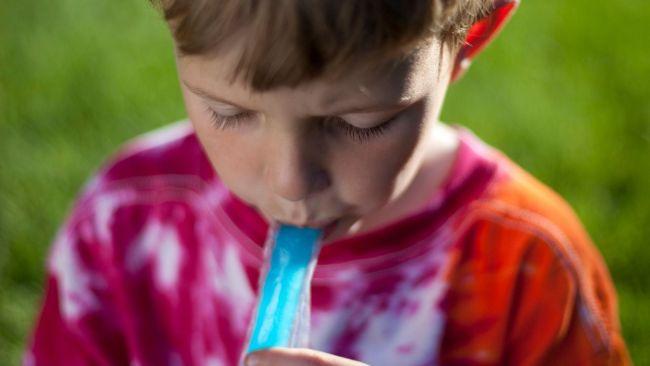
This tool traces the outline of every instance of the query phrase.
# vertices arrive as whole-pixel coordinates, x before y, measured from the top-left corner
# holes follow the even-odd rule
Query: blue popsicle
[[[322,229],[304,228],[282,225],[275,234],[275,241],[270,262],[260,297],[256,318],[247,353],[257,350],[272,347],[289,347],[292,334],[296,320],[304,287],[310,284],[305,280],[309,273],[309,266],[312,259],[317,253]]]

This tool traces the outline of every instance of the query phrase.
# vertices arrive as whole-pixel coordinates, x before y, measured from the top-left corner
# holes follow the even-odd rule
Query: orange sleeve
[[[572,365],[631,365],[630,359],[621,334],[616,305],[616,293],[604,261],[568,205],[541,185],[521,181],[498,186],[490,199],[478,203],[467,220],[467,224],[457,246],[455,267],[451,274],[447,311],[448,317],[440,353],[440,364],[445,365]]]
[[[616,312],[610,311],[611,304],[615,302],[615,293],[606,272],[606,268],[599,265],[596,274],[600,277],[598,281],[587,281],[582,267],[575,268],[569,259],[565,259],[559,248],[554,248],[557,244],[541,239],[531,237],[526,253],[522,258],[517,277],[504,345],[503,365],[626,365],[630,363],[618,326]]]
[[[496,187],[494,194],[495,199],[489,206],[495,212],[505,214],[533,228],[532,235],[540,238],[553,253],[556,262],[561,263],[566,274],[566,287],[557,281],[549,281],[544,285],[538,286],[540,291],[547,289],[557,294],[557,288],[573,288],[571,295],[572,301],[566,304],[567,317],[565,327],[561,328],[554,343],[550,345],[537,364],[544,365],[631,365],[632,363],[622,336],[618,315],[617,296],[610,274],[605,262],[580,221],[566,201],[553,191],[522,170],[513,166],[511,179]],[[529,296],[530,307],[534,307],[535,296]]]

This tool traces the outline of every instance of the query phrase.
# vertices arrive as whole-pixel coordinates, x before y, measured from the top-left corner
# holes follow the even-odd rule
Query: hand
[[[245,366],[368,366],[367,364],[319,351],[303,348],[287,348],[278,347],[257,351],[247,355],[244,362]]]

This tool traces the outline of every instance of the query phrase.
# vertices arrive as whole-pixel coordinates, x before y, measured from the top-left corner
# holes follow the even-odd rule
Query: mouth
[[[282,225],[288,225],[300,227],[307,227],[314,228],[322,230],[322,239],[326,239],[336,228],[341,219],[336,219],[334,220],[316,222],[312,222],[296,224],[290,222],[274,220],[277,224]]]
[[[323,228],[323,240],[327,239],[333,233],[337,227],[339,222],[339,219],[335,220],[330,223]]]

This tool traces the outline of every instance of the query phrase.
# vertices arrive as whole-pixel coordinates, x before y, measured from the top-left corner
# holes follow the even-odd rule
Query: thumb
[[[305,348],[290,348],[276,347],[254,352],[246,356],[244,364],[247,366],[369,366],[361,362],[314,350]]]

